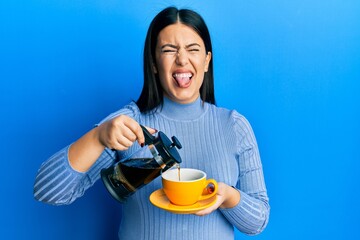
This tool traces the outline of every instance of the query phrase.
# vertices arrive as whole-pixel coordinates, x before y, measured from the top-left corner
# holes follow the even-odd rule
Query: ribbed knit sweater
[[[176,136],[184,147],[178,151],[182,159],[181,167],[200,169],[207,173],[208,177],[235,187],[239,190],[241,196],[240,201],[235,207],[228,209],[219,209],[208,215],[201,217],[191,214],[173,214],[152,205],[149,200],[150,194],[161,187],[161,178],[159,177],[136,192],[123,205],[122,218],[119,230],[119,240],[227,240],[234,239],[234,226],[242,232],[251,235],[260,233],[265,227],[268,221],[270,209],[257,142],[249,122],[236,111],[217,107],[211,104],[203,103],[200,99],[190,104],[179,104],[164,97],[164,104],[151,113],[144,114],[139,111],[137,105],[133,102],[104,119],[101,123],[122,114],[128,115],[143,125],[157,129],[163,132],[168,136]],[[106,149],[92,167],[85,173],[75,171],[69,164],[68,155],[69,145],[55,154],[42,164],[35,181],[34,190],[34,197],[40,201],[56,205],[69,204],[79,197],[100,178],[100,170],[111,166],[116,159],[113,151]],[[127,157],[139,148],[135,142],[127,151],[119,151],[118,155],[122,158]]]

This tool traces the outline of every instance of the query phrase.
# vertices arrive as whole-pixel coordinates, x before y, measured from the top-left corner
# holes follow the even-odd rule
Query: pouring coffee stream
[[[101,170],[101,177],[105,186],[114,199],[122,203],[126,202],[126,199],[139,189],[152,181],[159,176],[160,176],[161,172],[164,172],[176,164],[179,166],[182,160],[177,150],[182,148],[182,146],[178,139],[173,135],[170,140],[163,132],[159,131],[157,136],[151,135],[145,127],[141,125],[145,139],[145,145],[129,157],[122,159],[108,168]]]

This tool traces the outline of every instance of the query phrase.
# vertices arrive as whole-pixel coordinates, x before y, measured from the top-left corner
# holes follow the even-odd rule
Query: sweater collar
[[[173,101],[166,97],[164,97],[163,100],[163,106],[158,108],[157,112],[167,118],[175,120],[193,120],[197,119],[203,115],[206,112],[207,108],[207,104],[202,102],[201,98],[199,96],[194,102],[186,104],[181,104]]]

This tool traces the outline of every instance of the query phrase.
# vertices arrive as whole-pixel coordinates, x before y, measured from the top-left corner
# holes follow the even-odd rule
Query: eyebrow
[[[195,47],[193,46],[201,47],[200,44],[196,43],[191,43],[193,44],[186,45],[186,48]]]
[[[171,44],[163,44],[165,45],[161,46],[161,49],[163,49],[167,47],[174,48],[174,49],[178,49],[179,48],[175,45]],[[186,45],[185,48],[188,48],[196,46],[201,47],[200,44],[196,43],[193,43]]]
[[[161,46],[161,49],[163,49],[167,47],[169,47],[177,49],[178,47],[172,44],[163,44],[165,45]]]

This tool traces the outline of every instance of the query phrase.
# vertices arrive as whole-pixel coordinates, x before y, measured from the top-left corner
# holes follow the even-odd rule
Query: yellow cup
[[[199,201],[213,197],[217,192],[218,187],[217,182],[213,179],[206,179],[206,173],[202,171],[197,169],[185,168],[180,168],[180,181],[179,178],[179,170],[176,168],[172,168],[162,173],[162,182],[163,190],[170,202],[176,205],[186,206],[187,205],[193,205]],[[211,185],[213,185],[213,189],[209,190]]]

